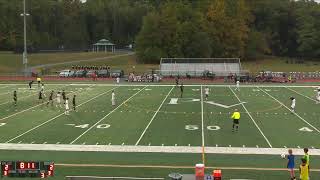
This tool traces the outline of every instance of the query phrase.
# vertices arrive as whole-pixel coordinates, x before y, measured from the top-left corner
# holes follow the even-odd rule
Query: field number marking
[[[308,132],[312,132],[314,131],[307,127],[303,127],[298,130],[300,131]]]
[[[193,131],[198,130],[199,130],[199,126],[197,125],[186,125],[185,128],[187,130]],[[216,131],[221,129],[221,127],[217,126],[207,126],[207,130]]]
[[[73,126],[77,128],[81,128],[84,129],[89,127],[89,124],[76,125],[74,124],[66,124],[64,125]],[[111,125],[107,124],[99,124],[101,125],[97,125],[96,128],[101,129],[106,129],[111,127]]]

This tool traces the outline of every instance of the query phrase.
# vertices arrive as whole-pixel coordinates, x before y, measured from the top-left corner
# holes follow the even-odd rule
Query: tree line
[[[78,0],[27,0],[27,10],[30,15],[28,19],[28,46],[42,48],[57,48],[62,46],[66,48],[87,48],[98,40],[104,38],[108,39],[120,46],[133,44],[139,60],[150,63],[158,63],[160,57],[240,57],[248,59],[256,59],[266,55],[271,55],[315,59],[320,57],[320,4],[310,0],[196,0],[87,0],[87,3],[82,3]],[[13,50],[23,45],[23,18],[19,16],[22,11],[22,0],[12,0],[8,1],[0,1],[0,50]]]

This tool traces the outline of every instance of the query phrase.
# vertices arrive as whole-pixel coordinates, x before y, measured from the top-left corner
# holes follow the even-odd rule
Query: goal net
[[[231,74],[235,74],[239,75],[241,72],[241,65],[240,58],[161,58],[160,65],[160,74],[163,76],[184,76],[201,77],[205,73],[211,73],[217,76],[228,76]]]

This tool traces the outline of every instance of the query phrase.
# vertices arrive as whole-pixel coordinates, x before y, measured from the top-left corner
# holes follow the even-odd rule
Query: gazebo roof
[[[116,45],[112,43],[108,40],[106,39],[102,39],[100,40],[96,43],[92,45],[97,45],[100,46],[98,45],[108,46],[112,46]]]

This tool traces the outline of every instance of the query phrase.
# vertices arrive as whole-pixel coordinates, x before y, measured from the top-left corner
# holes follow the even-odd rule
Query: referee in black
[[[76,111],[76,95],[74,95],[72,101],[73,106],[73,110]]]
[[[183,97],[183,93],[184,89],[183,83],[181,83],[180,87],[181,95],[181,99]]]
[[[15,90],[13,94],[14,106],[17,106],[17,91]]]

